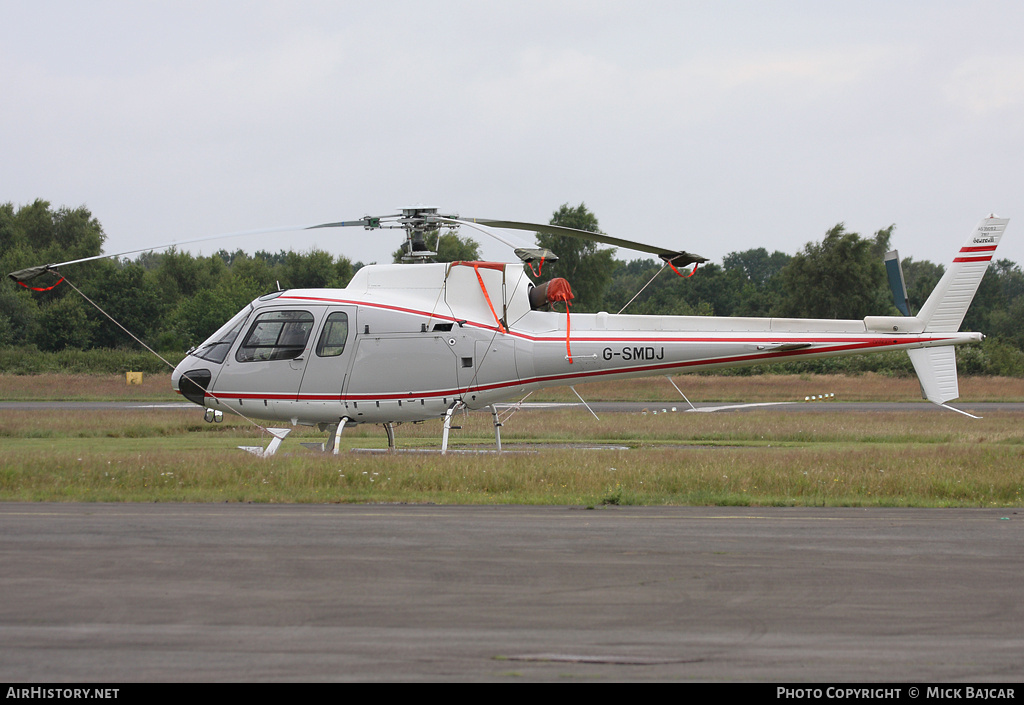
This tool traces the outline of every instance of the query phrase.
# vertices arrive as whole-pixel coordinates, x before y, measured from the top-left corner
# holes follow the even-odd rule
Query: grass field
[[[303,448],[298,441],[323,441],[325,435],[300,427],[286,440],[277,456],[264,461],[234,448],[238,445],[266,445],[258,430],[236,420],[206,425],[199,409],[152,411],[0,411],[0,501],[317,502],[497,503],[578,505],[653,504],[825,506],[922,506],[1021,507],[1024,484],[1024,414],[997,412],[975,421],[949,412],[839,412],[822,403],[820,412],[791,414],[770,411],[706,414],[602,414],[600,422],[582,410],[519,411],[506,422],[502,437],[507,453],[493,454],[490,414],[476,413],[461,416],[451,447],[462,452],[441,456],[435,452],[365,453],[353,448],[386,448],[385,436],[380,426],[359,426],[345,430],[342,454],[330,457]],[[887,378],[742,377],[682,377],[675,380],[694,401],[775,401],[831,392],[840,400],[864,399],[850,389],[878,386],[878,399],[919,399],[915,380],[908,392]],[[615,398],[679,401],[677,392],[662,378],[636,383],[578,386],[585,399]],[[397,426],[399,449],[436,449],[440,444],[441,421]],[[1017,399],[1021,391],[1013,381],[962,380],[963,396],[977,400]],[[93,382],[61,378],[51,392],[33,398],[121,398]],[[543,398],[557,399],[571,390],[550,390]],[[11,378],[0,377],[5,392]]]

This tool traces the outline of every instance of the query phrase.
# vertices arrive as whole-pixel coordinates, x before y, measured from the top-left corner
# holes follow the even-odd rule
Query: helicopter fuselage
[[[249,417],[302,424],[389,423],[443,417],[456,401],[474,410],[519,397],[539,388],[591,381],[690,372],[809,358],[961,344],[982,340],[978,333],[925,332],[925,324],[915,317],[876,316],[853,320],[585,314],[536,309],[530,305],[531,282],[522,264],[470,263],[371,266],[360,269],[346,289],[307,289],[278,292],[257,299],[193,352],[175,370],[171,382],[188,400],[215,409],[233,409]]]

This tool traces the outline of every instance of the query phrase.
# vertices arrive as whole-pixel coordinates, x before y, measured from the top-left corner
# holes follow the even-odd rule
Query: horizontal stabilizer
[[[907,350],[920,382],[923,397],[936,404],[941,405],[959,397],[955,352],[954,347],[949,346],[922,348]]]

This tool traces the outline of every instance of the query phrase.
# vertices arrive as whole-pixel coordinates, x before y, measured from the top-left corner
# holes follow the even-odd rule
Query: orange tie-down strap
[[[677,275],[681,277],[686,278],[692,277],[695,273],[697,269],[698,264],[694,263],[693,269],[687,275],[683,275],[672,263],[671,261],[667,261],[668,264]]]
[[[503,333],[507,332],[501,320],[497,315],[479,270],[480,262],[474,262],[473,265],[475,273],[491,312],[495,319],[498,326],[499,331]]]
[[[569,363],[573,364],[570,345],[570,300],[574,298],[571,288],[567,280],[563,278],[554,278],[547,284],[547,300],[548,304],[559,301],[564,302],[566,306],[567,322],[567,330],[566,341],[567,355]]]
[[[47,287],[36,287],[30,286],[18,280],[17,283],[27,289],[38,292],[45,292],[50,291],[54,289],[60,284],[65,281],[62,275],[59,280],[51,286]]]
[[[505,264],[492,262],[480,261],[453,261],[450,266],[472,266],[474,270],[483,293],[500,332],[507,333],[507,329],[500,319],[497,315],[479,270],[480,268],[496,270],[504,273],[505,269]]]

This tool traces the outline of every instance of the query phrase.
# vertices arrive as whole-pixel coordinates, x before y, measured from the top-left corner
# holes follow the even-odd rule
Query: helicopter
[[[187,355],[172,373],[172,387],[187,400],[205,408],[206,421],[220,421],[225,411],[259,419],[316,427],[329,435],[322,449],[337,454],[344,428],[357,424],[382,424],[391,450],[395,448],[394,425],[443,418],[441,453],[446,453],[453,415],[460,410],[491,410],[497,449],[502,449],[497,404],[520,398],[537,389],[604,379],[621,379],[899,349],[908,351],[925,399],[948,409],[970,415],[947,404],[959,396],[954,349],[958,345],[982,341],[983,334],[958,330],[1009,220],[990,215],[980,220],[916,316],[879,315],[857,320],[570,313],[571,284],[558,277],[536,286],[526,272],[536,262],[557,261],[557,254],[543,248],[518,247],[495,230],[525,230],[571,236],[656,255],[674,270],[708,261],[697,255],[561,226],[462,217],[419,206],[388,215],[243,233],[326,228],[402,229],[406,238],[404,264],[362,266],[344,289],[290,289],[259,296]],[[511,246],[520,262],[432,262],[425,233],[469,227]],[[12,272],[9,276],[18,282],[100,256]],[[906,297],[897,255],[886,260],[898,306]],[[274,454],[290,428],[272,428],[268,448],[243,447],[264,457]],[[557,302],[565,303],[565,314],[552,309]]]

